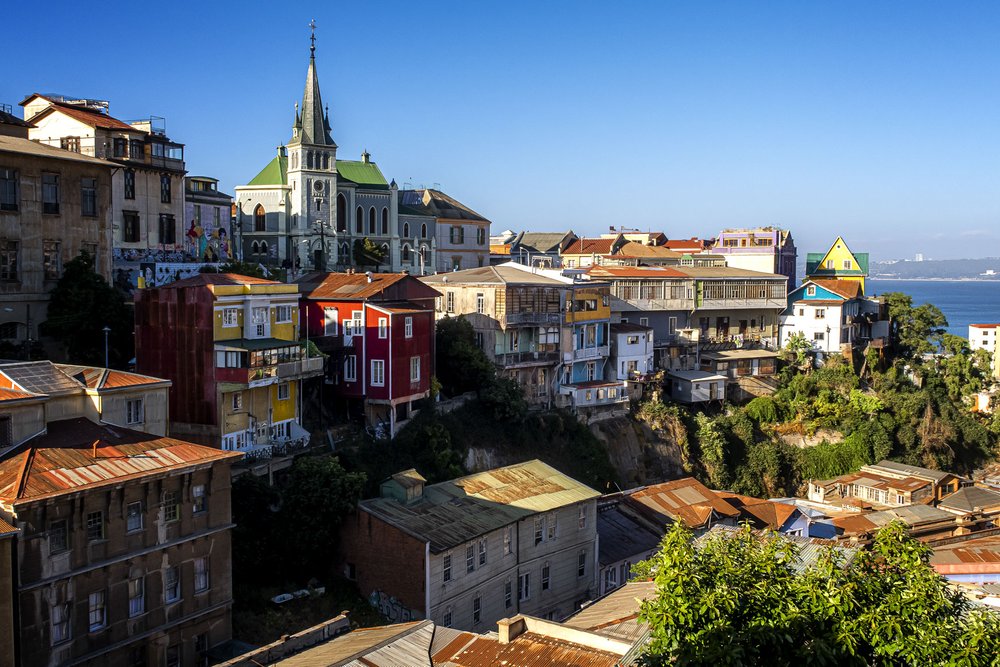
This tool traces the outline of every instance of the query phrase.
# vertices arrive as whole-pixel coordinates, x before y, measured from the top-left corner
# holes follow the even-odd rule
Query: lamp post
[[[106,325],[103,329],[105,340],[105,368],[109,368],[109,335],[111,331],[110,327]]]

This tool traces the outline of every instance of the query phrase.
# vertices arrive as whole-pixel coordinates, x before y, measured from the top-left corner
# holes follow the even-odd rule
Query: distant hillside
[[[963,279],[1000,280],[1000,258],[983,258],[981,259],[932,260],[923,261],[897,260],[873,262],[870,267],[870,277],[889,279]]]

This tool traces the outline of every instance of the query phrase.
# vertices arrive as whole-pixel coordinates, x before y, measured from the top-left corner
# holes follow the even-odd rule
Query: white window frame
[[[512,536],[513,530],[512,526],[507,526],[504,530],[504,543],[503,554],[508,555],[512,553]]]
[[[347,355],[344,362],[344,378],[346,382],[355,382],[357,379],[357,355]],[[346,326],[345,331],[346,333]]]
[[[380,317],[378,320],[378,339],[387,339],[388,335],[389,325],[388,318],[384,317]]]
[[[126,425],[139,424],[143,424],[144,411],[143,398],[126,399],[125,406]]]
[[[404,320],[404,338],[413,338],[413,316],[406,316]]]
[[[586,528],[587,522],[587,505],[580,505],[579,509],[578,520],[578,526],[581,530]]]
[[[324,335],[329,336],[338,336],[338,309],[331,307],[323,307],[324,325]]]
[[[88,595],[88,628],[89,632],[95,632],[104,629],[107,625],[107,598],[105,589],[93,592]]]
[[[372,359],[370,367],[371,374],[370,381],[371,386],[381,387],[385,386],[385,361],[381,359]]]
[[[133,618],[145,613],[145,580],[143,575],[135,578],[130,579],[128,583],[129,607],[129,618]]]
[[[523,602],[530,599],[530,573],[525,572],[520,574],[518,580],[518,599]]]
[[[231,404],[232,412],[239,412],[243,407],[243,392],[241,391],[231,393]]]
[[[476,312],[479,314],[485,314],[485,293],[476,293]]]
[[[481,567],[487,565],[488,545],[486,537],[481,537],[478,542],[478,546],[477,567]]]
[[[410,382],[419,382],[421,375],[421,365],[420,363],[421,359],[418,355],[410,358]]]
[[[276,395],[277,393],[277,399],[282,401],[290,399],[290,383],[287,382],[277,383]]]
[[[442,561],[442,579],[443,583],[451,582],[452,578],[452,556],[450,553],[444,555]]]
[[[222,308],[222,326],[225,328],[229,328],[238,327],[239,323],[238,316],[238,308],[232,307]]]
[[[292,305],[277,305],[275,308],[275,323],[279,324],[282,323],[292,323]]]

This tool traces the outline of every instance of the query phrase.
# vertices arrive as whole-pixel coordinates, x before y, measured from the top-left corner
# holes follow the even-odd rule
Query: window
[[[578,525],[579,529],[585,529],[587,522],[587,505],[580,505],[579,510]]]
[[[50,214],[58,214],[60,197],[59,192],[59,175],[54,173],[43,172],[42,177],[42,191],[43,213]]]
[[[445,610],[442,624],[446,627],[451,627],[452,623],[452,607],[448,606]]]
[[[389,213],[388,208],[383,207],[381,214],[381,222],[380,229],[381,235],[388,235],[389,231]]]
[[[275,309],[275,319],[276,323],[288,323],[292,322],[292,305],[278,305]]]
[[[137,399],[130,399],[125,402],[126,414],[126,424],[130,425],[135,424],[139,424],[143,422],[143,401],[142,397]]]
[[[816,287],[812,285],[811,285],[806,288],[806,294],[809,296],[815,296],[816,294]]]
[[[412,316],[406,316],[404,320],[404,338],[413,338],[413,320]]]
[[[376,209],[370,206],[368,219],[369,217],[368,225],[369,235],[376,235]]]
[[[258,204],[255,208],[253,213],[254,223],[254,232],[262,232],[266,231],[266,216],[265,211],[262,205]]]
[[[344,373],[345,381],[352,382],[356,381],[356,371],[357,359],[356,355],[348,355],[345,360],[344,367]]]
[[[324,317],[324,335],[330,336],[334,336],[338,335],[338,312],[336,308],[329,307],[325,307],[323,311]]]
[[[638,344],[639,338],[637,335],[634,336],[630,335],[626,337],[626,344],[630,345],[634,345]]]
[[[61,254],[60,250],[61,244],[57,241],[43,241],[43,262],[44,278],[47,280],[58,280],[61,275]]]
[[[478,624],[481,620],[481,606],[482,608],[481,599],[481,595],[477,593],[473,599],[473,624]]]
[[[519,601],[524,601],[529,599],[530,595],[530,573],[524,573],[519,575]]]
[[[5,169],[0,169],[0,211],[17,211],[19,208],[18,183],[18,172],[13,169]]]
[[[128,142],[125,138],[115,138],[113,145],[113,157],[127,157]]]
[[[51,626],[51,643],[54,645],[70,640],[70,605],[67,603],[58,603],[53,605],[50,610]]]
[[[151,151],[151,155],[155,157],[165,157],[165,148],[164,144],[158,142],[150,143]]]
[[[510,609],[512,606],[512,583],[509,579],[504,582],[504,601],[505,609]]]
[[[409,224],[408,222],[404,222],[402,228],[402,236],[404,239],[409,237]]]
[[[454,293],[450,291],[446,295],[446,312],[450,313],[454,313]]]
[[[138,211],[122,211],[123,225],[123,235],[122,237],[124,242],[133,243],[140,241],[140,219]]]
[[[486,232],[485,228],[477,228],[477,245],[484,245],[486,237]]]
[[[128,503],[126,513],[126,532],[132,532],[142,530],[144,526],[144,520],[141,501]]]
[[[164,573],[164,597],[166,603],[172,603],[178,601],[181,596],[179,569],[175,566],[166,569]]]
[[[166,491],[163,495],[163,514],[165,522],[173,522],[179,520],[179,507],[177,495],[176,491]]]
[[[194,485],[192,488],[192,510],[193,514],[200,514],[205,512],[207,508],[205,485]]]
[[[612,567],[605,570],[605,592],[609,591],[617,587],[617,568]]]
[[[96,193],[96,187],[97,181],[93,178],[83,178],[81,181],[81,215],[91,217],[97,216]]]
[[[384,318],[378,318],[378,339],[384,339],[388,338],[388,319],[383,317]]]
[[[222,326],[226,328],[238,327],[238,308],[224,308],[222,311]]]
[[[851,260],[847,259],[848,260],[843,260],[842,264],[842,268],[845,270],[849,270],[853,267],[852,266]]]
[[[176,243],[175,217],[171,214],[160,213],[158,220],[159,243],[164,245]]]
[[[458,226],[452,226],[450,229],[449,241],[453,244],[460,245],[464,243],[464,227]]]
[[[421,226],[420,238],[424,239],[427,238],[427,227],[426,223],[422,223]]]
[[[290,395],[289,383],[286,382],[277,384],[277,396],[278,400],[288,400]]]
[[[512,553],[512,536],[513,530],[512,526],[508,526],[504,529],[503,544],[504,542],[503,554],[508,555]]]
[[[124,199],[129,200],[135,200],[135,171],[131,169],[127,169],[123,171],[124,189]]]
[[[206,633],[202,633],[195,636],[194,643],[194,650],[198,659],[197,664],[201,667],[208,667],[209,659],[206,654],[208,650],[208,636]]]
[[[166,667],[181,667],[181,648],[178,644],[174,646],[171,646],[166,649],[166,658],[165,663]]]
[[[487,562],[487,538],[484,537],[478,540],[478,565],[481,566],[485,565]]]
[[[131,618],[142,614],[145,610],[145,592],[144,579],[142,576],[129,580],[128,584],[129,600],[129,617]]]
[[[538,517],[534,519],[534,542],[535,546],[539,545],[543,541],[544,533],[544,522],[542,517]]]
[[[105,591],[99,591],[90,594],[88,598],[88,626],[90,632],[98,631],[106,626]]]
[[[554,515],[547,518],[547,531],[546,540],[549,541],[556,539],[557,525],[557,517]]]
[[[359,205],[356,209],[355,230],[356,234],[364,234],[364,215],[363,208]]]
[[[466,550],[466,559],[467,573],[473,572],[475,568],[475,550],[473,544],[468,544]]]
[[[102,509],[97,511],[88,513],[86,519],[86,528],[88,541],[92,541],[103,540],[105,536],[104,525],[104,518]]]
[[[451,576],[452,558],[450,554],[448,554],[443,557],[443,563],[442,576],[443,582],[447,582],[451,581]]]
[[[825,332],[815,332],[813,336],[813,340],[816,341],[824,341],[825,339]]]
[[[18,279],[18,241],[6,241],[0,240],[0,281],[5,282],[16,282]]]
[[[203,592],[209,589],[210,584],[209,569],[209,560],[205,557],[194,559],[194,590],[196,593]]]
[[[68,525],[66,520],[60,520],[51,522],[48,533],[49,554],[54,554],[67,551],[69,547],[68,538]]]
[[[384,386],[384,360],[377,360],[373,359],[371,362],[371,386]]]
[[[480,314],[485,313],[485,295],[482,293],[476,293],[476,312]]]
[[[140,159],[140,160],[144,158],[144,146],[142,141],[136,140],[129,140],[129,149],[130,157],[134,159]]]
[[[815,318],[818,319],[823,319],[825,316],[825,309],[818,308],[816,309],[815,310]]]
[[[543,566],[541,572],[541,590],[545,591],[550,589],[550,564],[546,561]]]
[[[584,577],[586,573],[586,551],[580,551],[578,557],[578,577]]]
[[[235,412],[242,410],[243,406],[243,392],[234,392],[231,396],[231,403],[232,411]]]
[[[161,203],[171,203],[171,180],[169,174],[161,174],[160,178],[161,194]]]
[[[420,382],[420,356],[415,356],[410,358],[410,382]]]

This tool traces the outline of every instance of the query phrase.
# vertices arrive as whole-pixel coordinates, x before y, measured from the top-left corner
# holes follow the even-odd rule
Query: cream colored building
[[[109,369],[53,363],[48,361],[0,363],[0,454],[45,431],[49,422],[83,417],[95,422],[109,424],[160,436],[168,434],[169,380]]]

